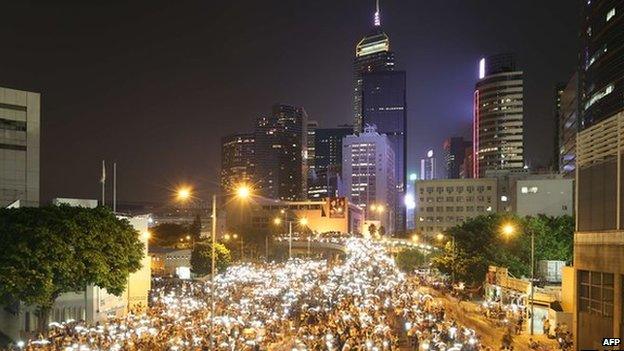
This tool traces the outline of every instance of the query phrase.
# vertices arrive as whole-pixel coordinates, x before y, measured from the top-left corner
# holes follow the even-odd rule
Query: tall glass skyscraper
[[[473,173],[475,178],[484,177],[486,171],[520,169],[524,168],[523,117],[523,72],[516,68],[515,58],[514,54],[498,54],[481,59],[479,65],[479,80],[476,84],[474,99],[473,156]]]
[[[256,159],[256,166],[255,179],[260,194],[266,197],[291,201],[305,198],[307,185],[307,167],[305,155],[307,151],[307,114],[303,108],[282,104],[277,104],[273,106],[271,115],[258,118],[255,131]]]
[[[403,199],[406,181],[406,147],[407,112],[406,95],[406,76],[404,71],[386,71],[384,72],[372,72],[363,74],[362,95],[362,120],[364,125],[375,125],[378,132],[387,136],[395,154],[395,182],[397,197],[395,204],[396,223],[395,228],[403,230],[405,220],[404,216]]]
[[[363,130],[362,98],[363,76],[365,73],[376,72],[393,71],[395,63],[394,58],[394,54],[390,49],[390,41],[388,35],[382,30],[381,25],[379,5],[377,1],[377,6],[374,18],[374,26],[371,32],[360,40],[356,46],[354,64],[353,88],[354,94],[353,104],[354,116],[354,130],[357,134]]]

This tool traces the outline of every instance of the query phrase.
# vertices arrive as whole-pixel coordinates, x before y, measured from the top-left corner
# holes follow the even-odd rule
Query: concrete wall
[[[573,198],[574,192],[573,179],[527,179],[517,181],[516,190],[516,211],[519,216],[534,216],[540,214],[551,216],[573,215],[574,207]]]

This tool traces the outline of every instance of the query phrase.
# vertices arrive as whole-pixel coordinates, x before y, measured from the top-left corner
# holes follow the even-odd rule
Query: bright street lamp
[[[181,186],[176,190],[176,194],[175,194],[178,201],[182,201],[182,202],[186,201],[191,198],[192,194],[192,190],[190,187],[186,186]]]
[[[502,233],[507,236],[513,235],[515,231],[515,227],[512,224],[508,223],[506,224],[504,224],[502,228]]]
[[[240,199],[246,199],[250,197],[251,195],[251,189],[248,185],[244,184],[243,184],[239,186],[236,191],[237,195]]]

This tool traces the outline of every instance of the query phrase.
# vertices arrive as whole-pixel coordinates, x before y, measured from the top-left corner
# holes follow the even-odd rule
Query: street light
[[[531,257],[530,261],[531,267],[531,280],[530,303],[531,312],[530,327],[530,334],[534,336],[534,288],[535,278],[534,274],[535,260],[535,238],[534,231],[531,231]],[[512,223],[507,223],[502,225],[502,232],[505,236],[509,236],[513,235],[516,231],[515,227]]]
[[[179,201],[184,202],[190,199],[192,195],[192,190],[193,189],[188,186],[180,186],[176,191],[176,197]]]
[[[286,213],[287,212],[283,209],[279,212],[284,215],[285,219],[285,220],[288,224],[289,232],[289,261],[292,257],[292,225],[294,221],[287,218]],[[308,222],[307,218],[303,217],[298,220],[298,224],[305,227],[308,223]],[[273,221],[275,225],[279,226],[282,222],[282,219],[279,217],[275,217]]]
[[[217,219],[217,194],[212,194],[212,206],[211,225],[212,229],[211,238],[211,278],[210,311],[210,320],[209,327],[210,335],[209,350],[213,349],[213,333],[215,302],[215,284],[214,280],[215,276],[216,254],[216,247],[215,249],[216,241]],[[180,202],[185,202],[193,198],[193,192],[191,187],[187,186],[181,186],[176,191],[176,197]],[[237,197],[244,200],[252,196],[251,188],[245,184],[241,184],[234,191]]]

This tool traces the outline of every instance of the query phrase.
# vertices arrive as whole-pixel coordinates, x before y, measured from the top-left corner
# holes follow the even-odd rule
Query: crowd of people
[[[216,350],[333,350],[341,351],[397,350],[400,345],[410,347],[414,350],[479,350],[482,346],[475,332],[460,325],[446,315],[443,307],[430,296],[418,291],[417,280],[407,279],[396,267],[393,261],[380,246],[364,239],[349,239],[346,244],[347,254],[344,260],[330,264],[324,261],[294,259],[284,263],[244,264],[233,266],[215,278],[214,307],[210,303],[212,294],[209,282],[186,281],[164,282],[154,285],[149,308],[142,314],[130,314],[123,318],[113,318],[102,324],[90,325],[77,321],[52,324],[48,332],[36,338],[14,346],[16,350],[43,351],[52,350],[75,351],[102,350],[173,350],[208,350],[212,338]],[[211,324],[211,312],[214,308],[214,317]]]

